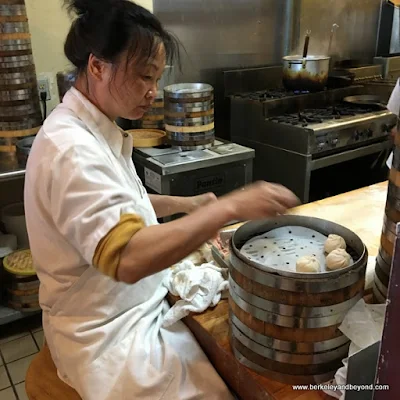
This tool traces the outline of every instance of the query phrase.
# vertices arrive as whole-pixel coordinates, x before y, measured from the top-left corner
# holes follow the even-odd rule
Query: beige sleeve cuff
[[[109,232],[98,244],[93,259],[93,266],[106,275],[116,280],[118,266],[120,261],[121,254],[124,249],[134,234],[144,227],[144,222],[140,216],[133,214],[126,214],[121,216],[119,223],[112,229]]]

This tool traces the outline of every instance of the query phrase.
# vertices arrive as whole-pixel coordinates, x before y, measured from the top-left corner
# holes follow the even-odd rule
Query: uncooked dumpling
[[[337,249],[346,249],[346,243],[344,239],[340,236],[335,234],[330,234],[325,242],[324,247],[324,251],[328,254]]]
[[[316,273],[320,271],[320,264],[317,258],[313,256],[305,256],[300,258],[299,258],[296,263],[296,270],[297,272],[306,273]]]
[[[336,270],[348,267],[350,264],[351,260],[351,256],[343,249],[335,249],[327,255],[326,260],[326,265],[327,269],[332,270]]]

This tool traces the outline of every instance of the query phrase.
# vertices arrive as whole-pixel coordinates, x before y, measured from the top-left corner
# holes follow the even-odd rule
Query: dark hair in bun
[[[65,0],[64,2],[70,13],[75,13],[77,17],[72,24],[64,46],[65,55],[80,73],[86,69],[90,54],[92,54],[98,58],[115,64],[119,55],[128,49],[128,61],[135,58],[139,64],[145,63],[157,53],[160,43],[164,44],[168,63],[173,63],[175,58],[179,61],[179,45],[176,39],[164,29],[160,22],[154,15],[144,8],[128,0]]]

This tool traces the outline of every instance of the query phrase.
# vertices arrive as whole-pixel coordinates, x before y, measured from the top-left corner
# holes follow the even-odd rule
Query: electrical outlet
[[[46,92],[46,99],[47,101],[51,100],[50,86],[48,77],[39,77],[38,80],[38,88],[39,94],[43,92]]]

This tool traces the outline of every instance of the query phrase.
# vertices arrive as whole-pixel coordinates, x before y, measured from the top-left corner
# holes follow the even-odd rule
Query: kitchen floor
[[[43,344],[44,337],[41,322],[41,315],[32,317],[9,324],[0,326],[0,400],[28,400],[25,390],[25,378],[27,370],[31,362]]]

